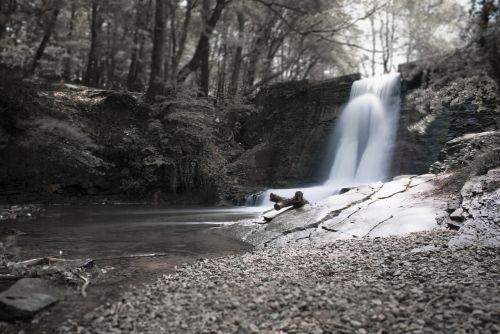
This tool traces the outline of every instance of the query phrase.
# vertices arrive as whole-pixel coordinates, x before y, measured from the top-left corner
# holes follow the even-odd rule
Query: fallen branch
[[[280,210],[286,207],[292,206],[295,208],[301,207],[309,203],[305,198],[304,200],[303,194],[301,191],[297,191],[294,196],[295,197],[289,198],[285,198],[273,193],[270,194],[270,200],[271,202],[275,202],[274,207],[275,210]]]
[[[147,253],[145,254],[136,254],[120,256],[112,257],[95,258],[94,261],[112,260],[125,259],[143,258],[154,257],[163,257],[171,255],[168,253]]]
[[[275,210],[270,210],[264,213],[263,215],[264,223],[268,223],[269,222],[274,218],[279,215],[291,209],[293,209],[293,206],[289,206],[277,211]]]
[[[81,293],[83,297],[85,297],[87,296],[86,289],[90,282],[89,279],[84,276],[80,274],[78,274],[78,277],[82,279],[84,282],[84,283],[81,288]]]
[[[49,257],[42,257],[44,258],[39,258],[31,259],[23,261],[16,263],[18,264],[26,266],[32,266],[49,264],[57,262],[68,261],[70,261],[66,259]]]

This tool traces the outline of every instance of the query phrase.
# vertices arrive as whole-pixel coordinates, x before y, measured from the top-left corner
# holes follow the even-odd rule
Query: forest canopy
[[[276,81],[312,79],[319,79],[357,72],[366,75],[394,71],[399,63],[422,59],[444,53],[460,46],[469,38],[471,17],[488,7],[488,13],[498,13],[498,1],[460,2],[456,0],[379,0],[375,1],[319,0],[289,1],[283,0],[17,0],[2,0],[0,7],[0,64],[23,71],[26,75],[85,84],[96,87],[148,92],[149,97],[174,91],[181,87],[194,89],[204,96],[212,95],[220,99],[249,95],[264,85]]]

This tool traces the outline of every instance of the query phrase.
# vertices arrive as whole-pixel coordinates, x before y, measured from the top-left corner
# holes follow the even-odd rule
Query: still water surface
[[[14,227],[28,234],[19,238],[17,242],[23,258],[30,257],[52,256],[70,258],[104,258],[149,253],[166,253],[176,256],[194,256],[217,253],[241,248],[241,243],[223,235],[213,232],[213,228],[241,218],[256,217],[259,213],[241,209],[193,208],[177,208],[146,205],[117,205],[113,206],[55,206],[47,207],[40,217],[33,220],[8,224],[10,228]]]

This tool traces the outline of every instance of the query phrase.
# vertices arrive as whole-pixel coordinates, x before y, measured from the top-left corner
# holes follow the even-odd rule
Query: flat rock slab
[[[0,319],[5,320],[9,320],[26,319],[30,318],[40,311],[50,306],[58,301],[62,296],[61,292],[46,281],[39,278],[23,278],[15,283],[13,286],[0,294]]]
[[[246,221],[223,227],[224,231],[244,241],[259,247],[266,246],[273,246],[280,247],[292,243],[304,243],[327,242],[339,239],[366,237],[383,237],[393,235],[399,235],[428,230],[438,227],[436,219],[437,214],[446,210],[446,201],[438,196],[433,196],[435,175],[427,174],[418,176],[400,176],[387,183],[377,183],[355,187],[344,193],[328,197],[314,205],[307,205],[301,208],[287,211],[273,218],[268,224],[260,225]]]

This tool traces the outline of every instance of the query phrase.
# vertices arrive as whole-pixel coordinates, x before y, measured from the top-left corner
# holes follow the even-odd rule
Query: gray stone
[[[62,297],[62,293],[52,286],[47,281],[37,278],[23,278],[8,289],[0,294],[0,319],[5,320],[27,319],[33,316],[40,311],[50,306],[58,301]]]
[[[462,208],[458,208],[450,214],[450,218],[454,221],[460,222],[464,221],[464,215],[463,217],[464,211]]]
[[[448,207],[447,209],[449,213],[451,213],[460,208],[462,200],[461,197],[457,196],[454,197],[448,201]]]
[[[499,224],[500,220],[500,168],[490,170],[486,175],[474,177],[467,181],[461,190],[461,194],[463,199],[462,206],[468,214],[464,217],[464,221],[461,225],[460,234],[449,242],[452,247],[474,244],[485,245],[491,247],[496,247],[500,246],[500,228]]]

